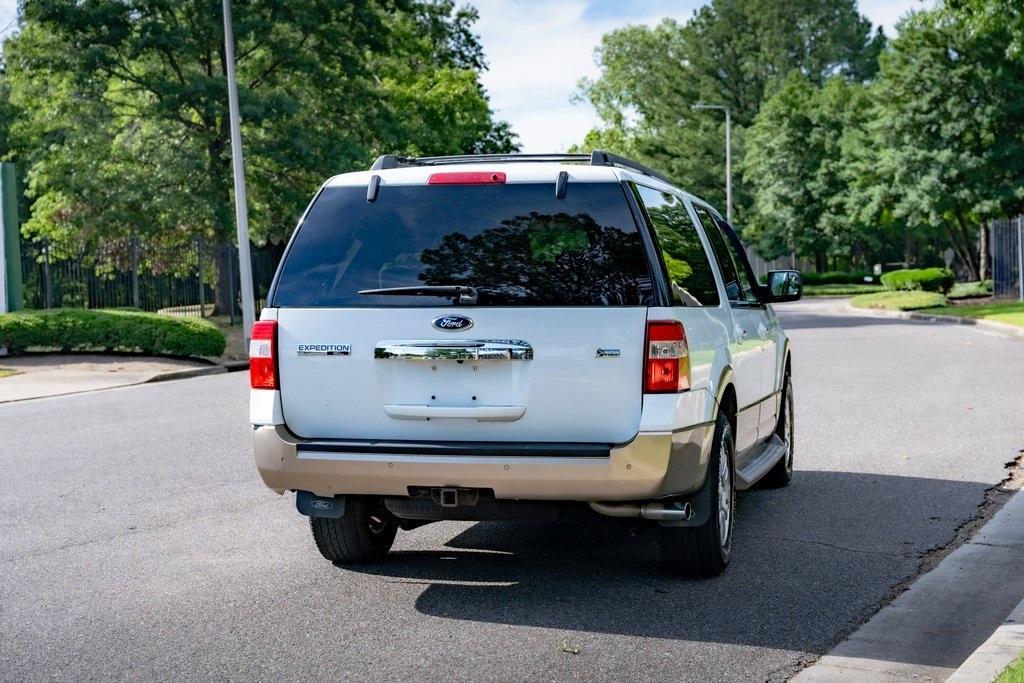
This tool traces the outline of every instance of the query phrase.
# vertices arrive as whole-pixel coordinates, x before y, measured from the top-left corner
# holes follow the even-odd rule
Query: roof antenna
[[[368,202],[374,202],[377,198],[380,180],[380,176],[374,173],[370,178],[367,189],[367,194],[366,198]]]
[[[568,178],[568,172],[563,170],[559,172],[556,181],[555,195],[557,199],[564,199],[566,195]]]

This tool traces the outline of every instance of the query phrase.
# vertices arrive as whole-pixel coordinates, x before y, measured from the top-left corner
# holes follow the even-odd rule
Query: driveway
[[[650,533],[631,534],[629,525],[441,523],[400,534],[390,563],[353,569],[338,569],[320,558],[291,498],[264,490],[250,461],[246,376],[230,374],[0,406],[0,669],[5,679],[80,678],[453,679],[782,680],[828,649],[894,597],[974,516],[1024,446],[1024,344],[960,326],[829,314],[828,305],[810,301],[778,308],[792,339],[797,410],[797,471],[789,489],[749,492],[740,498],[733,564],[722,578],[704,581],[682,580],[659,572],[655,540]],[[984,638],[949,644],[953,667]]]

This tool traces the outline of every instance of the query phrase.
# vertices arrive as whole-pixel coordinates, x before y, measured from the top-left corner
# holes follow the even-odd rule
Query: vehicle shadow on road
[[[667,575],[659,566],[657,532],[650,528],[632,537],[616,519],[593,523],[478,523],[451,539],[443,550],[396,551],[388,563],[349,569],[395,581],[427,585],[414,604],[419,612],[441,618],[542,627],[560,630],[742,644],[822,654],[891,598],[893,587],[919,570],[922,554],[951,540],[959,523],[970,515],[987,486],[977,483],[842,472],[797,471],[789,490],[755,490],[740,496],[733,562],[724,575],[707,581]],[[959,663],[960,653],[949,652],[949,663]]]

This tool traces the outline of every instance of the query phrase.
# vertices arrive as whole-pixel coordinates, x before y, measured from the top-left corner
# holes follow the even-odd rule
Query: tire
[[[354,564],[380,561],[387,555],[394,541],[398,527],[397,520],[384,509],[382,504],[371,499],[347,497],[345,503],[345,514],[339,518],[327,518],[309,517],[313,537],[320,552],[327,559],[336,564]]]
[[[733,454],[734,450],[734,438],[731,425],[721,412],[717,418],[707,476],[712,478],[710,503],[711,511],[709,518],[703,525],[696,527],[663,527],[659,529],[662,562],[666,569],[674,573],[698,577],[712,577],[721,574],[729,564],[735,514],[735,484]]]
[[[794,428],[793,395],[791,378],[788,372],[784,379],[783,388],[783,395],[780,404],[781,409],[779,415],[775,433],[786,445],[786,453],[772,469],[761,479],[761,485],[765,488],[779,488],[787,486],[792,478],[793,470],[794,446]]]

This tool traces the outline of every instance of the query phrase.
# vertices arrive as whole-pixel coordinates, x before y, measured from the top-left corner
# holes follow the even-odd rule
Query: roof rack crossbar
[[[454,164],[463,164],[487,162],[505,163],[509,162],[574,163],[588,162],[593,166],[619,167],[631,170],[656,178],[665,182],[670,182],[667,177],[645,165],[621,156],[600,150],[595,150],[589,154],[569,153],[530,154],[481,154],[421,157],[406,157],[395,155],[381,155],[371,167],[371,171],[383,170],[406,167],[415,167]]]

